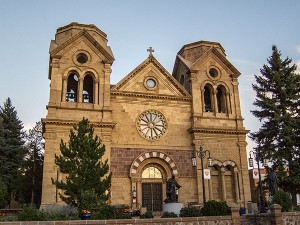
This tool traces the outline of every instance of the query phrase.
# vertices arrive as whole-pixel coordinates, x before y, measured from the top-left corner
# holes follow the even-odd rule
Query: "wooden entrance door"
[[[147,208],[147,211],[162,211],[162,183],[142,183],[142,206]]]

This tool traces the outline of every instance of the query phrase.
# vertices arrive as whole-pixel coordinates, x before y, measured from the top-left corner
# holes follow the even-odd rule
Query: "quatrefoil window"
[[[144,112],[137,118],[137,128],[140,135],[146,139],[151,140],[156,140],[160,138],[165,134],[167,127],[167,123],[165,118],[162,113],[159,112],[155,110],[148,110]]]

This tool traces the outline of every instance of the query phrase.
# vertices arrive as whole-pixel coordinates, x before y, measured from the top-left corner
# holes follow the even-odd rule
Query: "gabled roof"
[[[162,74],[171,85],[176,88],[177,92],[179,92],[180,93],[182,97],[190,97],[190,95],[174,77],[162,66],[152,54],[150,54],[148,58],[139,65],[131,72],[121,80],[114,86],[111,88],[111,92],[114,92],[121,91],[122,87],[128,83],[136,76],[146,67],[151,64],[152,65],[157,69],[159,70],[160,74]]]
[[[52,41],[50,49],[50,56],[52,57],[58,53],[72,43],[79,39],[79,38],[84,37],[97,49],[104,55],[109,62],[110,63],[112,63],[114,61],[114,57],[110,47],[108,46],[103,46],[98,43],[84,28],[83,30],[78,33],[63,43],[57,46],[55,46],[55,42],[53,41]]]
[[[212,46],[206,51],[194,62],[192,62],[186,59],[180,55],[186,46],[190,46],[191,45],[195,43],[192,43],[192,44],[186,45],[183,47],[181,49],[177,54],[173,70],[173,76],[176,72],[180,63],[184,64],[188,69],[192,70],[197,69],[195,66],[200,63],[207,58],[208,55],[212,53],[213,55],[217,57],[222,64],[226,67],[229,73],[234,75],[238,77],[240,74],[240,73],[227,59],[225,53],[222,54],[216,47]],[[202,41],[198,42],[196,42],[197,44],[202,43]],[[220,44],[218,45],[222,47]]]

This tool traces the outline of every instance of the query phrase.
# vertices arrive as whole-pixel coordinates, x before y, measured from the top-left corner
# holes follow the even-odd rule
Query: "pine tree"
[[[42,134],[42,122],[37,122],[35,126],[26,133],[25,138],[25,144],[26,154],[23,163],[20,168],[17,183],[18,181],[18,192],[19,202],[26,203],[33,203],[37,206],[39,206],[41,201],[42,181],[43,171],[44,149],[44,140]]]
[[[93,191],[97,194],[99,202],[105,203],[109,197],[109,191],[111,184],[111,174],[108,174],[109,170],[108,160],[103,162],[102,157],[105,152],[105,145],[101,145],[101,142],[97,134],[94,138],[94,129],[87,119],[83,119],[79,124],[74,126],[74,131],[73,128],[70,132],[68,145],[61,139],[60,147],[61,155],[55,155],[55,163],[58,167],[61,173],[66,174],[66,181],[59,181],[52,178],[52,182],[56,185],[57,188],[63,190],[63,194],[60,195],[61,199],[68,204],[81,208],[82,203],[81,201],[83,193],[89,190]]]
[[[254,105],[256,109],[252,111],[253,115],[259,119],[262,124],[260,128],[257,132],[251,132],[250,137],[258,144],[256,149],[259,153],[259,159],[261,162],[265,159],[270,160],[273,168],[276,172],[280,182],[279,185],[283,188],[290,191],[300,185],[300,177],[299,173],[287,173],[287,169],[291,169],[298,167],[299,162],[300,120],[300,75],[295,73],[296,69],[296,64],[291,65],[292,61],[288,56],[285,60],[281,60],[281,53],[274,45],[272,48],[273,52],[267,62],[260,71],[261,75],[255,75],[256,83],[252,85],[256,95]]]
[[[12,105],[10,98],[8,98],[4,104],[4,106],[0,108],[0,118],[2,118],[3,130],[3,145],[0,149],[1,150],[0,155],[0,163],[1,161],[0,169],[0,173],[2,180],[7,187],[8,195],[8,203],[10,204],[11,197],[14,193],[16,185],[14,184],[16,180],[19,168],[23,160],[24,154],[24,150],[23,143],[24,145],[23,136],[24,134],[22,130],[23,128],[23,124],[19,119],[17,115],[17,111],[15,109]]]

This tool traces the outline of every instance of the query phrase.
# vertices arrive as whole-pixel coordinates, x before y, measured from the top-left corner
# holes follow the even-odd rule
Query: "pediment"
[[[240,74],[240,73],[227,59],[224,55],[219,52],[216,48],[212,47],[210,49],[206,51],[203,55],[192,64],[189,67],[190,70],[197,70],[206,62],[210,60],[214,61],[215,62],[224,69],[227,73],[231,75],[235,75],[237,78]]]
[[[190,97],[189,93],[181,86],[176,79],[172,77],[166,69],[151,55],[147,59],[138,66],[130,73],[115,85],[111,90],[111,92],[128,93],[140,95],[140,94],[158,96],[183,97]]]
[[[78,33],[71,38],[67,40],[63,43],[57,46],[53,40],[50,47],[50,56],[54,58],[56,55],[56,57],[64,54],[71,49],[74,49],[74,46],[79,45],[79,43],[83,43],[90,49],[94,51],[97,55],[101,55],[101,58],[109,63],[111,63],[114,61],[114,57],[112,52],[109,46],[104,46],[102,45],[93,38],[86,30],[82,30],[82,31]]]

